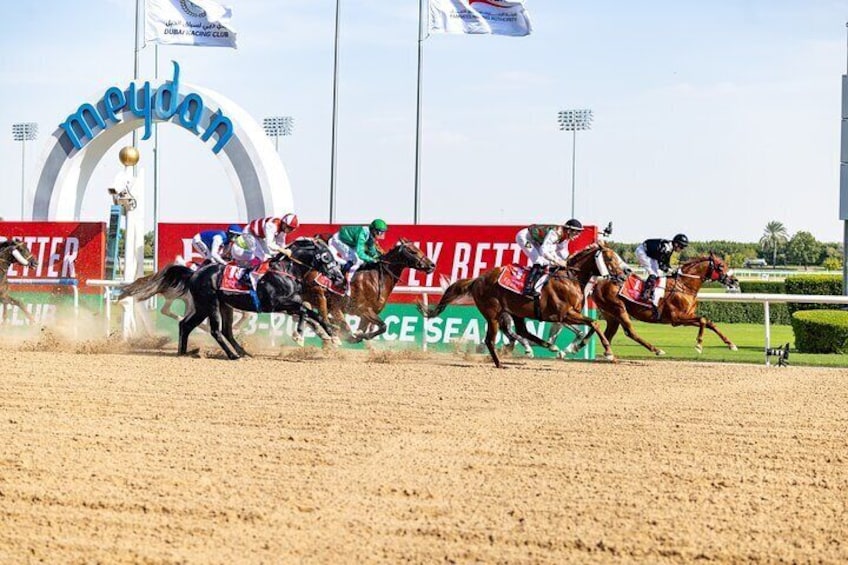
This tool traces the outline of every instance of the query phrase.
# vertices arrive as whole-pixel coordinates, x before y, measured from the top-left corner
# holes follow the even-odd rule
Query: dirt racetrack
[[[606,364],[512,361],[508,370],[495,371],[485,358],[405,353],[337,353],[327,357],[314,350],[275,352],[233,363],[216,358],[175,358],[173,349],[105,354],[103,344],[57,347],[43,343],[5,348],[0,393],[0,563],[108,563],[475,562],[848,562],[848,375],[838,370],[665,362]]]

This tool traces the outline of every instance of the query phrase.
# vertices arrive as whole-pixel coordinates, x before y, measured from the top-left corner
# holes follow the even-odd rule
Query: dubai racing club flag
[[[525,36],[533,32],[529,16],[525,9],[523,0],[429,0],[429,32],[434,33],[457,34],[489,34],[515,36]]]
[[[145,41],[166,45],[218,46],[236,48],[236,33],[230,23],[232,12],[230,7],[224,6],[213,0],[145,0]]]

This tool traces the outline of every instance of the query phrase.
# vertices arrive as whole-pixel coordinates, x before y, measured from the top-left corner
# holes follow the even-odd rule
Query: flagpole
[[[414,205],[413,224],[419,224],[420,220],[420,189],[421,167],[421,114],[422,92],[423,45],[423,14],[424,0],[419,0],[418,53],[417,78],[416,121],[415,171],[414,188]]]
[[[340,0],[336,0],[334,43],[333,92],[332,115],[331,148],[330,181],[329,206],[329,223],[335,223],[336,177],[337,143],[338,99],[338,81],[339,47],[340,7]]]
[[[135,81],[139,79],[139,38],[140,20],[139,16],[140,8],[140,0],[136,0],[135,9],[134,49],[134,69],[133,80]],[[134,128],[132,135],[132,146],[137,148],[137,132]]]
[[[158,132],[158,123],[154,121],[153,173],[153,217],[154,227],[153,250],[153,268],[154,272],[158,272],[158,245],[159,201],[159,155]],[[154,47],[154,75],[158,84],[159,58],[159,48],[157,43]]]

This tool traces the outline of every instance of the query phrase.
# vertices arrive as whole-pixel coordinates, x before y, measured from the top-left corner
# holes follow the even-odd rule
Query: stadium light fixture
[[[21,179],[21,220],[25,220],[25,166],[26,142],[36,140],[38,135],[38,124],[33,122],[25,122],[21,123],[16,123],[12,125],[13,140],[21,142],[22,154]]]
[[[576,153],[576,132],[590,129],[593,121],[593,111],[590,109],[572,109],[558,112],[558,122],[560,131],[570,131],[573,133],[572,154],[572,183],[571,206],[571,218],[575,217],[575,197],[576,193],[575,189]]]
[[[279,151],[279,137],[284,136],[289,136],[293,134],[294,124],[294,118],[290,116],[276,116],[272,117],[268,117],[263,119],[263,128],[267,136],[275,138],[275,149]]]

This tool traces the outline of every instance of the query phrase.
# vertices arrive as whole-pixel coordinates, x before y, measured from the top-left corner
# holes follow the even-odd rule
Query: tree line
[[[820,242],[808,231],[799,231],[790,236],[785,226],[780,221],[772,221],[767,224],[759,241],[747,243],[722,240],[704,241],[690,241],[690,245],[680,254],[679,261],[681,262],[713,252],[722,257],[731,268],[743,268],[749,260],[762,259],[772,268],[783,267],[820,268],[826,270],[841,270],[843,263],[843,247],[842,243]],[[638,244],[611,242],[610,244],[626,262],[636,266],[635,249]]]

